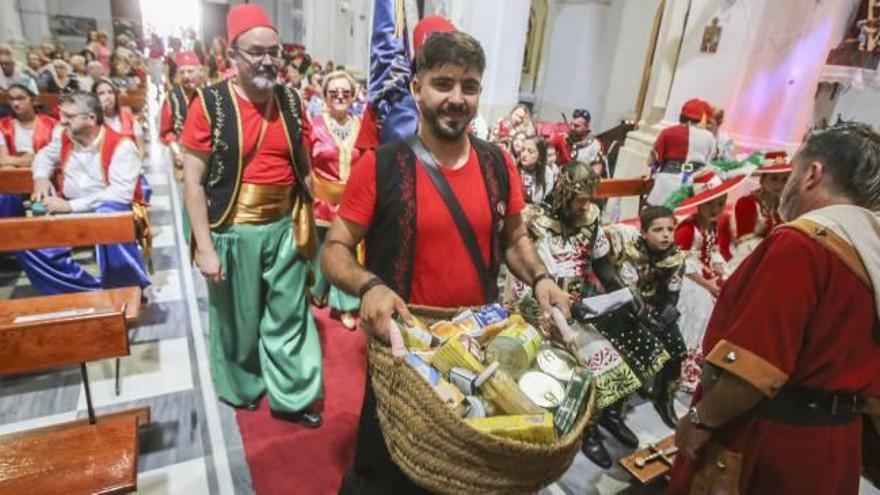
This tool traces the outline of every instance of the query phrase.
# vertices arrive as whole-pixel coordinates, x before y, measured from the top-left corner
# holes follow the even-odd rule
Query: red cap
[[[261,6],[256,4],[240,4],[231,8],[228,13],[227,20],[227,38],[231,44],[235,42],[240,35],[249,30],[258,27],[267,27],[276,31],[277,30]]]
[[[698,121],[701,121],[705,117],[711,116],[711,105],[704,101],[698,98],[694,98],[685,102],[681,110],[681,115],[686,118]]]
[[[453,24],[447,18],[437,15],[432,15],[424,18],[417,23],[413,31],[413,54],[417,55],[425,42],[432,34],[439,33],[455,32],[457,30]]]
[[[175,59],[175,63],[177,67],[181,67],[191,65],[200,65],[200,62],[195,52],[191,51],[184,52],[180,52],[176,55]]]
[[[755,171],[756,174],[783,173],[791,172],[793,167],[789,160],[788,153],[784,151],[773,151],[765,153],[764,158],[764,164]]]

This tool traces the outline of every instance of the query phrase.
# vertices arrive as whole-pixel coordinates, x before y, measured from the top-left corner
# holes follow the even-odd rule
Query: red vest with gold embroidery
[[[103,127],[104,135],[100,150],[100,158],[105,186],[109,184],[109,172],[112,161],[112,157],[120,143],[127,139],[132,139],[128,136],[118,133],[108,126]],[[63,181],[64,183],[64,170],[75,145],[67,132],[63,132],[61,139],[60,166],[54,178],[57,189],[64,197]],[[143,196],[141,180],[139,177],[135,187],[133,201],[143,203]]]

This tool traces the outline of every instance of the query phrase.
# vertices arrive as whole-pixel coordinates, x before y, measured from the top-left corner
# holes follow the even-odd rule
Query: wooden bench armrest
[[[653,179],[646,177],[639,177],[637,178],[611,179],[604,179],[600,181],[598,186],[594,195],[594,199],[603,199],[616,197],[639,196],[647,195],[650,191],[653,185]]]
[[[30,194],[33,190],[33,174],[31,168],[8,168],[4,167],[0,169],[0,194]]]
[[[97,360],[125,356],[130,353],[124,310],[91,314],[78,317],[29,322],[22,324],[0,325],[0,374],[11,374],[72,365]]]
[[[141,287],[128,287],[71,293],[67,294],[0,300],[0,325],[14,325],[16,318],[37,315],[44,315],[69,310],[93,309],[100,312],[125,310],[125,317],[128,322],[134,321],[138,318],[140,311]]]
[[[139,414],[120,413],[99,417],[95,424],[89,424],[87,420],[68,423],[12,434],[0,437],[0,493],[37,493],[44,494],[79,493],[99,493],[104,494],[127,493],[135,490],[137,482],[138,434]]]
[[[0,218],[0,239],[4,240],[0,251],[13,251],[54,247],[66,247],[89,246],[100,244],[110,244],[135,241],[136,237],[133,214],[128,211],[118,213],[98,213],[42,216],[34,217]]]

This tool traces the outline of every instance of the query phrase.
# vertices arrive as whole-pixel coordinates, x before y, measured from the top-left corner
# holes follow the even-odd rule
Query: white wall
[[[371,14],[373,6],[373,0],[304,0],[305,40],[306,49],[312,57],[323,63],[330,59],[336,63],[365,76],[369,67],[369,38],[371,30]]]
[[[605,37],[606,16],[609,10],[609,1],[596,0],[583,2],[557,1],[550,11],[545,45],[547,49],[544,56],[542,82],[538,89],[538,119],[561,120],[560,113],[564,111],[569,117],[573,108],[588,108],[596,119],[601,113],[604,89],[607,85],[607,71],[602,65]]]
[[[802,0],[739,0],[735,2],[724,0],[693,0],[665,116],[666,122],[677,122],[682,102],[697,96],[726,109],[726,130],[746,149],[796,146],[812,120],[813,104],[820,72],[830,48],[839,42],[855,0],[829,0],[822,2],[806,2]],[[703,30],[717,16],[723,29],[717,53],[711,54],[700,52]]]
[[[660,0],[615,0],[611,5],[606,22],[607,44],[611,49],[605,52],[606,56],[603,66],[607,68],[608,79],[602,105],[598,110],[599,114],[594,117],[594,127],[598,130],[603,130],[617,125],[621,120],[634,119],[637,112],[635,108],[641,84],[645,61],[651,40],[654,19]]]
[[[458,28],[474,36],[482,45],[486,55],[487,64],[483,79],[483,92],[481,97],[480,114],[490,122],[504,115],[518,101],[521,70],[525,46],[530,0],[449,0],[448,5],[449,11],[447,15]]]
[[[873,89],[844,89],[839,93],[832,113],[829,119],[830,123],[834,123],[839,115],[845,120],[855,120],[867,123],[873,126],[875,130],[880,130],[880,91]]]

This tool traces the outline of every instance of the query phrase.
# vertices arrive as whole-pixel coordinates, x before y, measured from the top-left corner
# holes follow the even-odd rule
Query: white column
[[[664,125],[659,125],[667,106],[668,98],[676,68],[676,57],[682,41],[682,34],[687,14],[688,2],[683,1],[667,0],[659,32],[646,96],[637,130],[629,133],[624,145],[620,151],[616,165],[615,176],[620,178],[644,176],[648,173],[647,163],[650,152],[657,134]],[[621,202],[621,218],[632,218],[638,214],[638,198],[624,198]]]
[[[11,43],[15,42],[20,43],[25,41],[22,26],[22,20],[17,6],[17,2],[8,1],[0,1],[0,43]]]
[[[481,97],[480,114],[489,122],[505,114],[518,100],[522,61],[525,47],[530,3],[530,0],[448,0],[444,6],[450,12],[443,12],[460,29],[474,36],[481,44],[485,52],[487,63],[483,78],[483,92]]]

